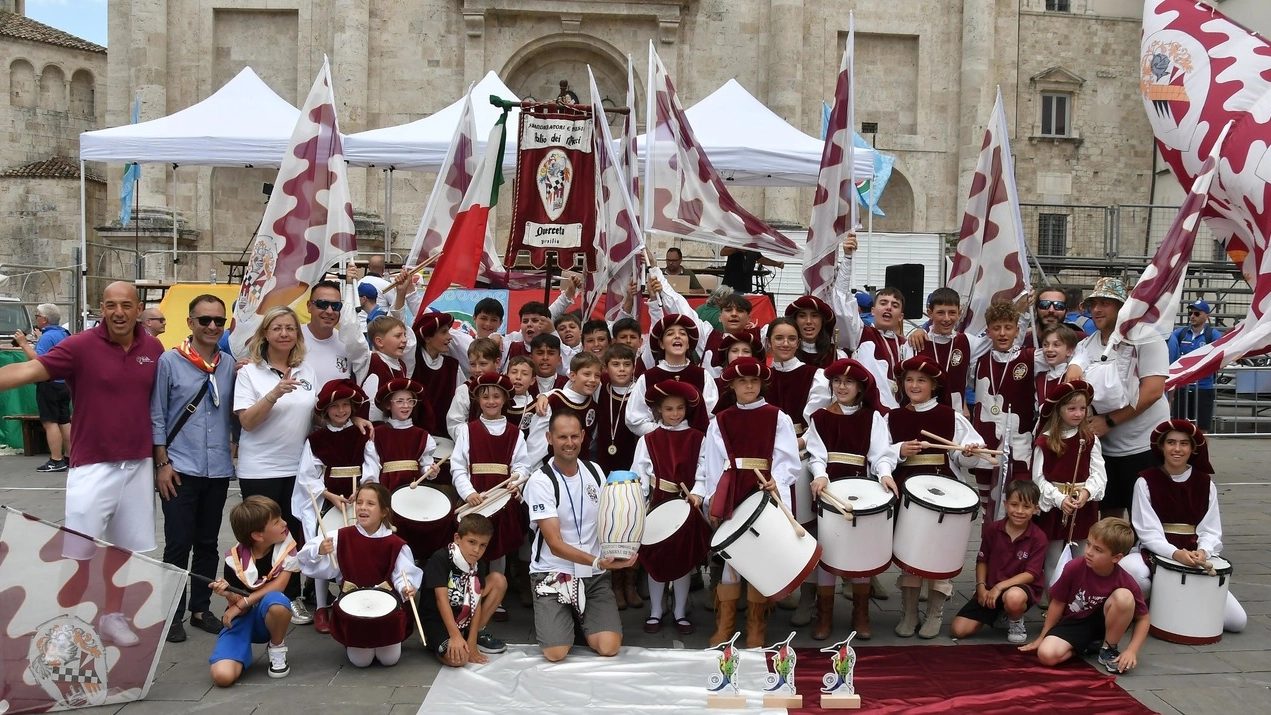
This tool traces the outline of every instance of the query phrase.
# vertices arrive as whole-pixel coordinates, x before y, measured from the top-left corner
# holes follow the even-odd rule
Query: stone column
[[[804,33],[804,0],[770,0],[769,17],[769,39],[767,52],[768,78],[768,91],[767,104],[770,109],[797,128],[801,128],[803,72],[802,53],[805,42]],[[795,189],[765,189],[764,219],[806,222],[807,217],[796,216],[797,194]]]
[[[483,78],[486,72],[485,61],[485,14],[481,10],[471,12],[464,12],[463,67],[464,87]]]
[[[995,94],[994,73],[995,0],[963,0],[961,64],[959,81],[958,148],[958,215],[969,191],[970,183],[977,162]]]
[[[368,108],[369,50],[369,0],[333,0],[330,17],[333,45],[331,70],[341,131],[345,134],[367,130]],[[350,191],[353,205],[356,209],[366,207],[368,172],[361,169],[350,169]]]
[[[168,0],[132,0],[130,46],[123,50],[131,59],[129,66],[130,85],[134,91],[126,99],[125,122],[131,121],[134,96],[139,96],[141,101],[140,121],[145,121],[164,117],[168,112],[166,83],[168,79]],[[162,168],[156,167],[142,171],[142,178],[138,187],[138,205],[168,206],[171,200],[167,188],[172,168],[168,165]]]

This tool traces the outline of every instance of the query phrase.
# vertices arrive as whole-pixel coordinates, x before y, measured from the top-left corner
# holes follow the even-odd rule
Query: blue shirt
[[[232,405],[235,375],[235,361],[228,353],[222,353],[214,374],[216,390],[209,389],[181,430],[167,447],[168,458],[177,473],[191,476],[228,478],[235,474],[230,455]],[[174,349],[165,352],[159,357],[154,387],[151,397],[151,411],[154,445],[165,445],[168,434],[188,404],[198,393],[209,376]]]
[[[1185,326],[1174,331],[1167,342],[1170,362],[1175,363],[1181,355],[1189,353],[1215,341],[1222,335],[1222,331],[1206,323],[1199,334],[1195,334],[1190,325]],[[1195,382],[1195,386],[1199,389],[1215,389],[1214,377],[1212,374]]]
[[[37,356],[46,354],[56,345],[69,336],[68,330],[59,325],[51,324],[42,329],[41,334],[34,347]],[[64,380],[55,380],[52,382],[64,382]]]

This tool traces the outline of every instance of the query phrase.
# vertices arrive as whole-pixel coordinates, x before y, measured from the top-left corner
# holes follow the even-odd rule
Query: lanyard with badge
[[[579,545],[581,547],[583,540],[581,528],[580,512],[582,511],[582,506],[583,490],[580,484],[580,495],[577,508],[572,497],[572,492],[568,484],[566,476],[560,471],[556,465],[555,460],[552,460],[551,467],[559,477],[566,491],[569,504],[573,518]]]

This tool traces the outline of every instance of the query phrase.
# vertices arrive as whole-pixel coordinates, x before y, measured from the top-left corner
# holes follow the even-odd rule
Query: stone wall
[[[74,179],[37,179],[0,177],[0,256],[4,256],[4,274],[15,274],[40,269],[63,269],[11,283],[2,292],[21,296],[25,300],[59,302],[70,298],[75,292],[73,282],[78,275],[70,268],[75,265],[75,250],[79,247],[80,206],[80,183]],[[85,185],[90,241],[95,217],[103,216],[109,209],[105,184],[91,181]],[[132,267],[129,263],[120,277],[132,277]],[[109,261],[104,262],[105,269],[113,273],[117,268]]]

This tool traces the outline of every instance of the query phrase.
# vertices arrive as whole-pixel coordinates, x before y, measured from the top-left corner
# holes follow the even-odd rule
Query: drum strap
[[[660,491],[669,492],[674,494],[678,494],[680,490],[680,483],[659,478],[657,481],[657,487]]]

